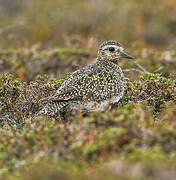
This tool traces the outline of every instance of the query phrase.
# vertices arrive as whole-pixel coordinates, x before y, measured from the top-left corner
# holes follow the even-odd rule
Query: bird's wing
[[[88,68],[84,68],[73,73],[63,82],[61,86],[57,92],[54,96],[50,98],[53,101],[67,101],[76,100],[74,101],[80,100],[87,99],[92,96],[93,93],[94,92],[87,87],[91,84],[95,86],[97,85],[97,84],[94,78],[97,74],[97,71],[93,69],[95,69],[95,65],[93,64],[91,65],[89,65]],[[86,90],[86,94],[85,92]]]
[[[54,101],[68,101],[75,100],[75,101],[83,99],[83,94],[81,92],[80,86],[84,85],[83,84],[83,78],[86,79],[87,77],[87,69],[84,69],[83,67],[83,69],[76,71],[73,73],[67,78],[65,80],[54,96],[50,97],[49,100]]]
[[[72,89],[68,89],[64,91],[56,93],[56,94],[48,100],[53,101],[72,101],[70,100],[74,101],[77,101],[82,99],[82,96],[78,95],[77,96],[77,92],[73,87]]]

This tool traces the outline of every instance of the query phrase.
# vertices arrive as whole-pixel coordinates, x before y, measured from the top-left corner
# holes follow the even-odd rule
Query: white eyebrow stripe
[[[110,47],[114,47],[116,49],[122,48],[116,45],[107,45],[102,48],[104,49],[108,49]]]

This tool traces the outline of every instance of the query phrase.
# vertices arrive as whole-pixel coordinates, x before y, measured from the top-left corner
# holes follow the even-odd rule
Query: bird
[[[45,99],[47,102],[45,106],[39,111],[38,115],[46,115],[50,117],[63,117],[64,112],[81,111],[82,113],[86,113],[96,111],[108,111],[112,105],[118,103],[123,96],[124,92],[125,80],[123,72],[118,63],[121,58],[135,59],[130,55],[125,52],[123,47],[118,41],[112,40],[108,40],[99,45],[97,57],[95,62],[82,68],[77,70],[69,75],[63,82],[60,87],[54,95]]]

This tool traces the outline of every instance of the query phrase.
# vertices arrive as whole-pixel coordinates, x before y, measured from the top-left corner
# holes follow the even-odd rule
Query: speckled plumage
[[[100,45],[97,59],[95,63],[87,66],[74,72],[67,78],[65,80],[54,96],[48,98],[48,103],[38,114],[44,114],[50,116],[54,116],[59,115],[64,112],[69,111],[78,110],[83,112],[100,111],[105,111],[109,109],[110,105],[118,102],[123,95],[124,89],[124,76],[122,71],[118,64],[119,59],[122,57],[128,58],[132,58],[132,57],[124,53],[121,44],[115,41],[106,41]]]

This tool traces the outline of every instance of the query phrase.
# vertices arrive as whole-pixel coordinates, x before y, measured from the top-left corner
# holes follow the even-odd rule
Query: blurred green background
[[[63,46],[70,44],[70,43],[75,44],[80,41],[85,47],[93,41],[91,40],[101,41],[107,39],[114,39],[118,40],[124,44],[128,45],[132,43],[147,44],[154,47],[172,49],[176,43],[176,4],[175,0],[148,0],[146,1],[136,0],[76,0],[10,0],[0,0],[0,47],[14,47],[34,44],[40,42],[44,47]]]
[[[176,60],[176,0],[71,0],[0,0],[0,135],[0,179],[21,180],[25,179],[34,180],[52,179],[71,180],[114,180],[118,179],[127,180],[167,180],[176,180],[176,110],[176,82],[175,78]],[[137,72],[133,71],[125,72],[125,76],[130,80],[126,89],[127,91],[123,101],[128,104],[114,109],[110,112],[102,112],[92,113],[85,117],[78,115],[69,119],[68,126],[49,118],[39,117],[31,119],[38,109],[41,98],[48,97],[56,92],[63,80],[72,72],[92,62],[96,58],[98,43],[108,39],[118,40],[127,48],[127,52],[135,57],[138,63],[145,67],[149,72],[162,74],[154,74],[147,76],[142,76]],[[122,60],[118,63],[122,69],[131,69],[135,70],[136,66],[133,61]],[[161,111],[158,123],[154,122],[154,115]],[[46,74],[49,78],[37,75],[42,75]]]

